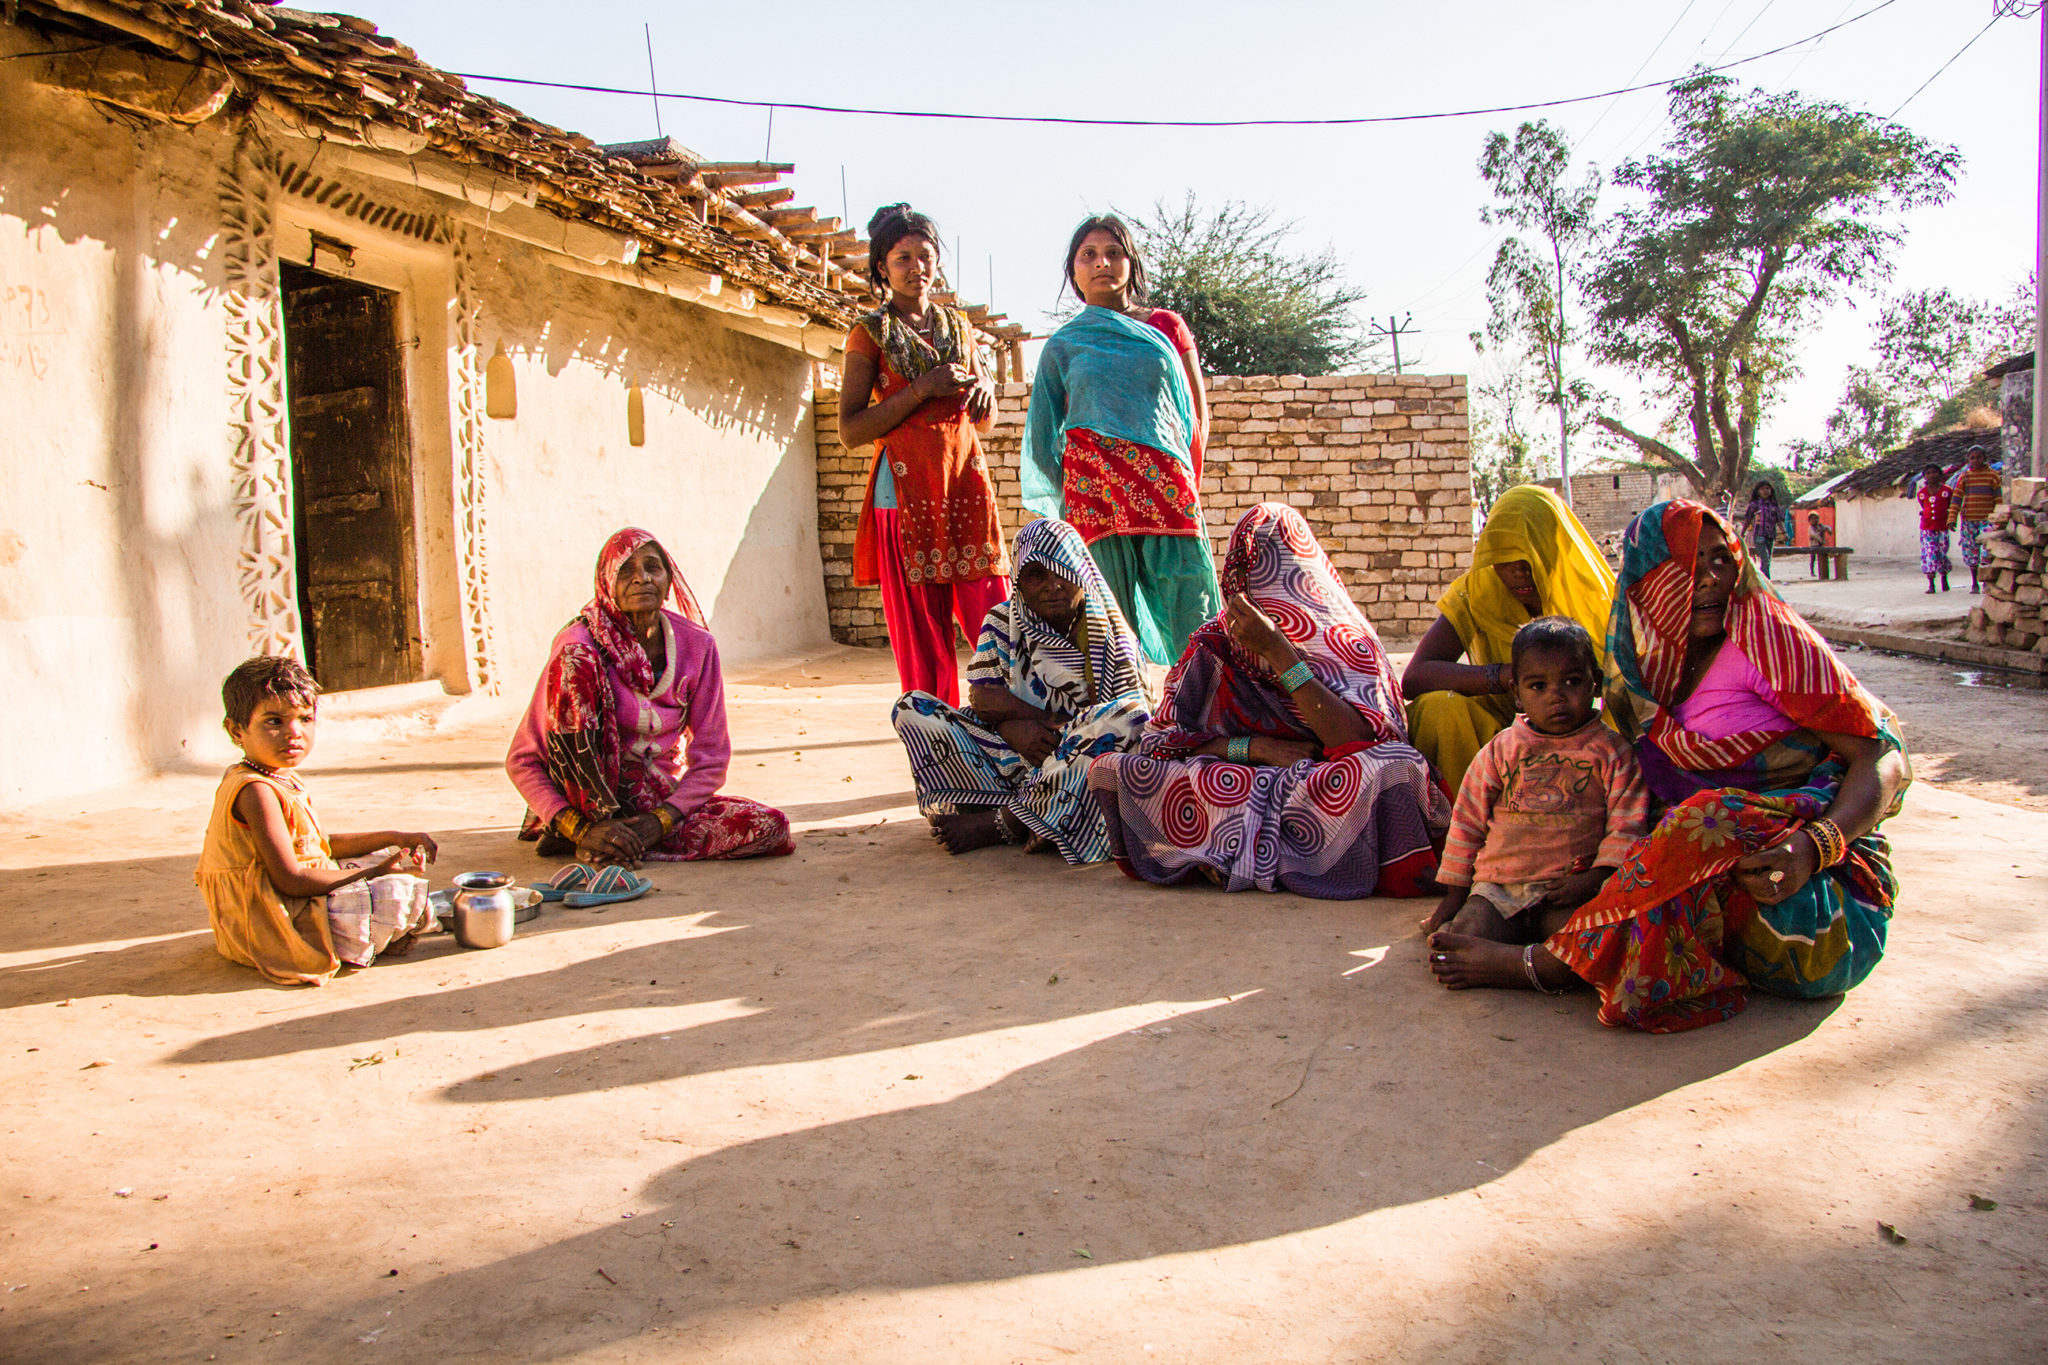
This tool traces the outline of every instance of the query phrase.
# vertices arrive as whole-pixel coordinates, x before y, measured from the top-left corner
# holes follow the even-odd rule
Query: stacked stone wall
[[[1387,640],[1412,641],[1433,619],[1435,598],[1469,565],[1473,540],[1465,378],[1460,375],[1219,376],[1209,381],[1211,432],[1201,490],[1213,549],[1220,567],[1230,533],[1245,509],[1265,501],[1286,502],[1302,511],[1366,615]],[[817,398],[819,528],[832,637],[844,643],[879,646],[887,641],[879,590],[852,583],[853,543],[873,448],[846,449],[838,439],[838,394],[824,391]],[[1018,466],[1029,383],[1001,384],[995,427],[984,442],[1005,531],[1012,536],[1031,516],[1021,505]]]
[[[2034,478],[2016,478],[2009,482],[2009,500],[1999,505],[1979,542],[1985,556],[1978,573],[1984,589],[1984,601],[1970,613],[1967,635],[1970,642],[2048,655],[2048,585],[2043,584],[2048,572],[2048,482]]]

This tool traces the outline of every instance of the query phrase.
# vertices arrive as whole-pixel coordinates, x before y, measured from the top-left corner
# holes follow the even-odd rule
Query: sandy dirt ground
[[[784,805],[799,826],[798,855],[769,863],[654,868],[655,895],[602,912],[550,911],[501,950],[465,953],[444,937],[319,990],[279,990],[215,957],[190,875],[216,775],[188,773],[0,819],[0,1358],[11,1362],[1220,1361],[2039,1361],[2048,1337],[2048,952],[2044,694],[1963,687],[1932,663],[1853,656],[1923,745],[1921,781],[1892,827],[1904,888],[1886,962],[1848,999],[1804,1005],[1762,998],[1733,1023],[1665,1039],[1602,1030],[1587,995],[1445,994],[1430,982],[1414,925],[1424,904],[1158,889],[1005,849],[948,859],[927,838],[885,717],[892,677],[885,655],[839,650],[804,665],[735,676],[733,790]],[[510,835],[520,808],[499,768],[507,715],[472,704],[430,734],[328,734],[307,770],[331,829],[420,824],[443,838],[441,871],[546,868]]]

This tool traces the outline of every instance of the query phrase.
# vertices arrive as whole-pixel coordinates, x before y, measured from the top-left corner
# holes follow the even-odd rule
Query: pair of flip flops
[[[586,864],[576,863],[564,867],[551,879],[535,888],[544,901],[558,902],[568,908],[594,908],[630,901],[645,895],[652,887],[652,881],[614,865],[595,870]]]

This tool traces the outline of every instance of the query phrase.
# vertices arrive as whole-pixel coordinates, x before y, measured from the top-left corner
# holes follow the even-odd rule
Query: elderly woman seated
[[[989,611],[968,670],[970,709],[956,708],[923,691],[908,692],[897,703],[891,719],[909,754],[920,806],[939,841],[955,854],[1002,842],[1055,849],[1072,865],[1109,858],[1103,815],[1086,793],[1086,768],[1093,757],[1132,747],[1148,718],[1139,644],[1078,532],[1062,520],[1039,520],[1026,525],[1016,538],[1011,596]]]
[[[507,773],[530,807],[520,838],[539,841],[540,855],[631,867],[642,860],[681,861],[787,855],[794,849],[787,820],[780,812],[745,798],[716,794],[726,775],[730,752],[718,649],[692,593],[662,546],[646,531],[628,527],[609,538],[598,560],[594,599],[559,633],[506,760]],[[672,595],[679,611],[662,607]]]

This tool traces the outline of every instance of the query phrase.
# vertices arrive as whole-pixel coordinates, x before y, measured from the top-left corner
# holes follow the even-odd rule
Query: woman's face
[[[1694,571],[1695,579],[1689,633],[1694,640],[1710,640],[1725,635],[1727,604],[1737,582],[1738,563],[1719,525],[1710,521],[1703,526],[1696,551]]]
[[[1493,568],[1503,585],[1531,615],[1541,614],[1541,603],[1531,564],[1525,560],[1513,560],[1495,564]]]
[[[1072,274],[1077,290],[1089,305],[1121,309],[1130,284],[1132,272],[1131,259],[1112,233],[1105,229],[1096,229],[1085,236],[1072,261]]]
[[[885,277],[892,294],[903,300],[924,301],[938,276],[939,258],[937,248],[928,238],[913,234],[900,239],[885,256],[883,266]]]
[[[1053,573],[1043,565],[1035,562],[1024,566],[1017,575],[1016,585],[1026,604],[1032,612],[1057,629],[1066,630],[1081,609],[1085,594],[1083,587]]]
[[[630,615],[642,615],[658,611],[667,595],[670,584],[670,573],[663,553],[653,541],[637,548],[618,568],[614,586],[615,600],[620,610]]]

